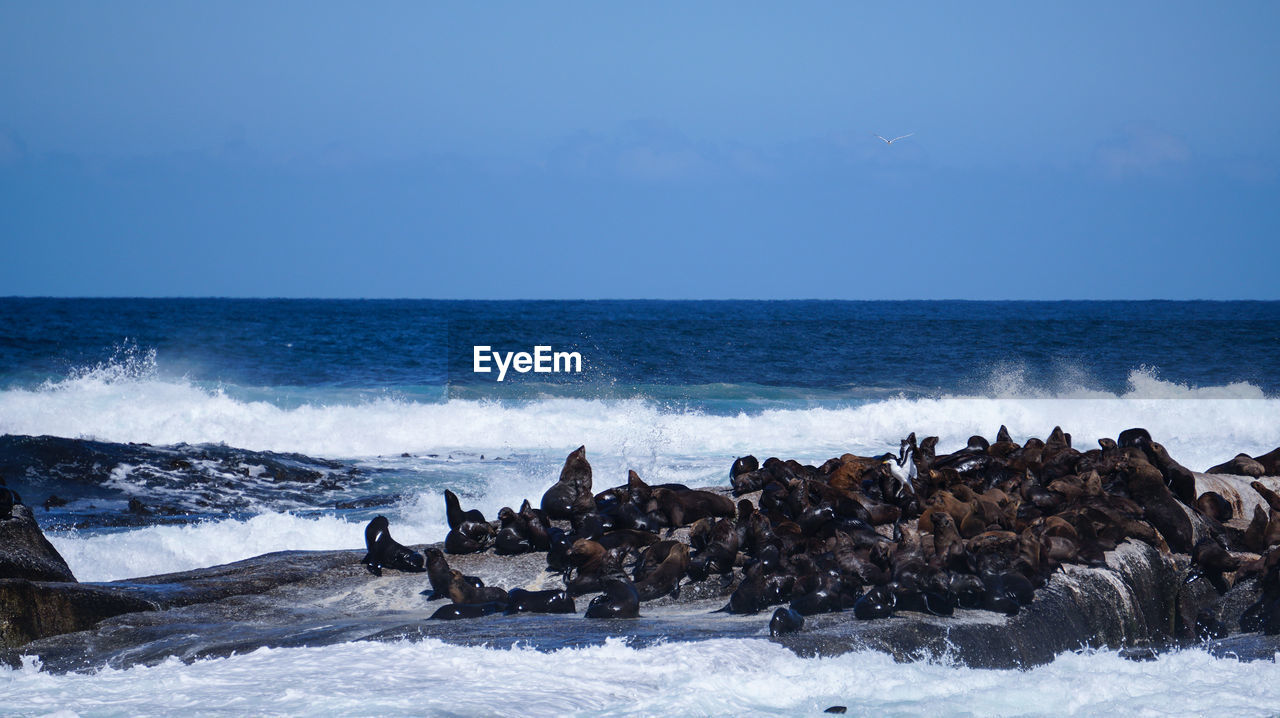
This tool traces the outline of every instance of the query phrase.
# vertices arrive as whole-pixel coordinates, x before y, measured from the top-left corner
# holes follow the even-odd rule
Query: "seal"
[[[604,579],[620,569],[625,551],[621,549],[607,549],[598,542],[590,539],[577,539],[569,550],[567,561],[569,566],[576,569],[573,580],[566,580],[566,587],[572,597],[602,590]]]
[[[446,489],[444,493],[446,504],[446,518],[451,529],[458,529],[463,523],[468,522],[486,523],[486,519],[479,510],[462,511],[459,499],[451,490]]]
[[[1261,554],[1268,548],[1267,537],[1268,528],[1270,521],[1270,515],[1261,505],[1255,505],[1254,514],[1251,521],[1243,533],[1241,543],[1248,551]]]
[[[812,615],[816,614],[841,611],[845,606],[845,588],[839,573],[835,571],[829,571],[819,574],[817,586],[812,590],[793,598],[790,604],[790,608],[803,615]]]
[[[742,474],[748,473],[759,469],[759,461],[755,456],[751,455],[737,458],[733,463],[730,469],[730,479]]]
[[[1012,572],[984,576],[983,580],[986,587],[986,600],[984,607],[991,611],[1014,615],[1020,610],[1021,606],[1029,605],[1034,597],[1034,589],[1030,582],[1022,575]]]
[[[1206,470],[1205,473],[1214,474],[1225,474],[1251,477],[1255,478],[1265,475],[1266,469],[1260,462],[1243,453],[1239,453],[1231,460],[1214,466]]]
[[[876,586],[869,590],[855,602],[853,609],[855,617],[860,620],[871,620],[891,617],[896,603],[896,597],[893,591],[887,586]]]
[[[779,607],[774,613],[770,621],[770,635],[774,637],[800,631],[804,626],[804,617],[792,609],[785,607]]]
[[[1254,481],[1249,484],[1264,500],[1268,505],[1272,511],[1280,511],[1280,495],[1270,489],[1260,481]]]
[[[1203,538],[1194,546],[1192,553],[1192,564],[1198,568],[1202,574],[1220,594],[1224,594],[1232,588],[1225,578],[1224,573],[1234,572],[1240,568],[1241,560],[1237,557],[1230,554],[1227,550],[1216,538],[1211,536]]]
[[[787,600],[795,586],[795,576],[785,573],[769,573],[771,565],[777,562],[773,559],[753,561],[743,572],[743,577],[738,586],[731,595],[728,603],[720,612],[753,615],[767,607]],[[772,553],[777,554],[776,547]]]
[[[1280,634],[1280,552],[1271,552],[1262,558],[1264,571],[1260,581],[1262,591],[1256,602],[1247,608],[1240,619],[1240,629],[1249,632],[1258,631],[1270,636]]]
[[[451,604],[440,607],[430,616],[429,620],[453,620],[477,618],[502,612],[505,605],[494,602],[475,604]]]
[[[395,541],[389,534],[389,520],[384,516],[379,515],[370,521],[365,530],[365,537],[367,552],[362,561],[370,572],[377,576],[381,576],[381,568],[388,568],[408,572],[425,572],[424,558],[421,554],[407,548]]]
[[[652,496],[659,510],[664,516],[669,527],[681,527],[707,517],[720,518],[734,516],[736,512],[736,506],[732,500],[725,496],[706,491],[689,489],[684,491],[661,488],[652,488]]]
[[[1234,510],[1232,504],[1216,492],[1209,491],[1200,495],[1196,502],[1196,508],[1204,515],[1211,518],[1220,523],[1224,523],[1231,520],[1234,516]]]
[[[1143,450],[1134,446],[1127,446],[1119,468],[1125,473],[1129,496],[1143,508],[1146,520],[1160,533],[1173,551],[1180,553],[1190,553],[1192,546],[1192,528],[1190,520],[1171,490],[1165,483],[1164,475],[1147,458]],[[1135,440],[1131,434],[1129,439],[1147,446],[1151,443],[1147,434],[1147,441],[1141,441],[1141,435],[1146,433],[1144,429],[1130,430],[1143,432]],[[1122,432],[1120,441],[1123,447],[1126,432]],[[1190,505],[1194,505],[1194,495]]]
[[[552,589],[540,591],[530,591],[519,588],[509,590],[506,611],[507,615],[525,612],[562,614],[575,613],[576,609],[573,598],[565,591]]]
[[[625,549],[629,551],[639,551],[650,545],[657,543],[661,540],[658,535],[647,531],[641,531],[633,529],[615,529],[599,536],[596,540],[607,549]]]
[[[487,522],[481,512],[477,510],[462,511],[458,497],[447,488],[444,492],[446,507],[446,517],[450,530],[445,541],[445,552],[452,554],[464,554],[475,553],[485,550],[493,541],[495,533],[492,525]]]
[[[635,585],[635,589],[642,601],[655,599],[668,594],[678,599],[680,588],[680,582],[686,573],[689,563],[689,548],[680,542],[673,545],[668,547],[667,554],[660,564]]]
[[[662,540],[642,549],[634,565],[632,572],[632,577],[635,582],[639,582],[643,580],[665,561],[670,551],[683,543],[675,540]]]
[[[591,618],[615,619],[620,618],[639,618],[639,606],[640,600],[633,583],[623,574],[616,574],[606,577],[603,581],[604,593],[592,599],[584,617]]]
[[[550,541],[548,533],[551,525],[544,512],[538,509],[533,509],[526,498],[522,503],[519,513],[520,517],[524,520],[528,538],[536,551],[549,551]]]
[[[721,519],[714,524],[710,525],[706,544],[690,562],[689,575],[693,580],[701,580],[710,574],[723,575],[729,574],[730,580],[740,547],[740,541],[736,526],[736,522],[730,519]]]
[[[1280,475],[1280,446],[1270,452],[1253,457],[1263,468],[1266,476],[1275,476]]]
[[[449,597],[449,586],[453,579],[452,570],[440,548],[430,547],[425,550],[426,558],[426,570],[431,588],[420,592],[423,595],[427,596],[429,601],[437,600]],[[477,577],[471,576],[464,576],[464,580],[477,588],[485,587],[483,581]]]
[[[466,554],[483,552],[492,542],[495,535],[492,525],[486,522],[463,521],[457,528],[450,530],[445,539],[445,552],[451,554]]]
[[[589,513],[595,510],[595,501],[592,492],[592,471],[585,454],[585,446],[581,446],[568,455],[557,482],[545,492],[541,500],[541,508],[548,518],[553,519],[570,520],[577,514]]]
[[[534,551],[535,548],[530,538],[529,524],[525,518],[508,507],[503,507],[499,512],[498,516],[501,526],[497,533],[495,541],[495,552],[499,555],[516,555]]]
[[[489,587],[482,584],[477,586],[474,581],[454,568],[450,573],[450,580],[448,590],[448,594],[454,604],[472,604],[495,603],[505,606],[508,599],[508,592],[498,587]]]

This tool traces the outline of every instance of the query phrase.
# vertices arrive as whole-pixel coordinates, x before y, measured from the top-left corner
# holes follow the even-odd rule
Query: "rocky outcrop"
[[[134,595],[126,589],[87,584],[40,582],[21,579],[0,579],[0,656],[12,663],[11,657],[18,648],[40,638],[87,630],[107,618],[130,612],[153,610],[158,608],[157,604]]]
[[[24,505],[18,504],[13,506],[9,517],[0,519],[0,578],[14,578],[38,581],[72,582],[76,580],[66,562],[44,536],[34,518],[30,509]]]
[[[13,649],[40,638],[88,629],[103,619],[125,612],[154,609],[157,605],[128,596],[127,591],[78,584],[66,562],[43,534],[27,505],[14,504],[5,518],[0,518],[0,658],[11,663]]]
[[[1036,593],[1035,601],[1013,617],[999,616],[983,611],[960,611],[948,618],[917,614],[900,614],[894,619],[879,621],[850,621],[842,613],[808,617],[804,631],[775,639],[803,655],[831,655],[859,649],[883,650],[899,660],[952,659],[972,667],[997,668],[1023,668],[1048,662],[1062,652],[1087,648],[1123,648],[1164,644],[1173,638],[1174,623],[1172,617],[1181,570],[1175,562],[1142,542],[1128,542],[1107,555],[1107,568],[1067,566]]]
[[[1064,562],[1014,615],[960,608],[947,618],[901,607],[891,618],[859,621],[851,610],[809,615],[802,631],[769,639],[769,609],[749,616],[719,613],[742,580],[742,571],[690,581],[679,594],[642,603],[638,620],[583,619],[584,596],[577,613],[564,615],[494,615],[463,621],[427,621],[442,603],[427,601],[428,575],[390,570],[375,578],[360,563],[363,551],[283,552],[217,567],[104,584],[66,584],[13,580],[0,582],[0,638],[23,654],[39,656],[48,670],[66,670],[157,663],[171,657],[191,660],[274,646],[314,646],[350,641],[432,637],[457,644],[503,646],[518,644],[549,650],[623,636],[638,645],[663,641],[742,637],[775,640],[803,655],[826,655],[873,648],[899,658],[946,657],[974,667],[1028,667],[1077,648],[1152,649],[1221,636],[1217,643],[1239,655],[1262,655],[1275,640],[1255,634],[1239,636],[1245,614],[1266,595],[1258,578],[1233,579],[1225,592],[1206,579],[1208,566],[1153,542],[1130,538],[1105,551],[1093,565]],[[533,552],[509,557],[489,553],[449,556],[451,567],[491,585],[532,591],[561,587],[559,575],[548,572],[545,553]],[[1245,476],[1194,476],[1196,494],[1215,490],[1242,515],[1262,501]],[[1128,477],[1153,494],[1168,480],[1136,454]],[[1188,508],[1192,535],[1182,541],[1194,543],[1213,526]],[[681,528],[671,537],[687,542],[690,528]],[[1248,520],[1236,517],[1233,526],[1238,531]]]
[[[266,646],[314,646],[350,641],[431,637],[463,645],[524,645],[545,649],[605,642],[608,637],[625,636],[637,644],[718,638],[769,638],[769,612],[745,617],[718,613],[735,585],[723,586],[717,576],[691,585],[679,597],[643,603],[639,620],[590,620],[580,614],[495,616],[465,621],[426,621],[442,602],[429,602],[419,593],[429,585],[423,574],[389,571],[377,579],[360,566],[360,551],[283,552],[209,569],[108,584],[79,585],[31,584],[26,600],[61,602],[60,614],[77,611],[87,620],[94,618],[90,606],[128,615],[101,616],[99,625],[42,623],[45,637],[22,646],[21,653],[40,656],[47,669],[64,670],[157,663],[174,656],[187,660],[226,655]],[[1067,567],[1036,593],[1036,599],[1013,617],[963,608],[948,618],[903,611],[886,620],[858,621],[850,611],[809,616],[803,631],[773,639],[803,655],[830,655],[864,649],[882,650],[902,659],[945,656],[975,667],[1025,667],[1049,661],[1059,653],[1080,648],[1161,645],[1173,636],[1176,595],[1187,566],[1140,542],[1129,542],[1107,554],[1106,568]],[[557,579],[546,573],[540,554],[505,557],[489,554],[451,557],[453,566],[492,585],[537,590],[553,586]],[[49,637],[48,629],[79,630]]]

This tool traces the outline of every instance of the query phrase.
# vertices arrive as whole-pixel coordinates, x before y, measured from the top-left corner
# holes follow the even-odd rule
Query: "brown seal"
[[[589,513],[595,510],[595,503],[592,491],[592,471],[585,454],[585,446],[581,446],[568,455],[557,482],[544,493],[541,502],[541,510],[551,519],[572,519],[575,515]]]
[[[1259,462],[1246,454],[1241,453],[1230,460],[1207,469],[1205,473],[1247,476],[1255,478],[1265,475],[1266,471],[1265,467]]]
[[[689,547],[677,542],[674,546],[670,546],[662,562],[641,580],[635,583],[635,588],[641,601],[652,600],[668,594],[675,598],[679,597],[680,582],[684,577],[689,565]]]

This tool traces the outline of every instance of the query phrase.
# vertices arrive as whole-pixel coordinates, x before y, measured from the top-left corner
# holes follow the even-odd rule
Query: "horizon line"
[[[144,296],[140,295],[0,295],[0,300],[236,300],[263,301],[412,301],[475,302],[788,302],[1022,302],[1049,303],[1080,302],[1248,302],[1265,303],[1280,302],[1280,297],[1273,299],[1241,298],[1170,298],[1164,297],[1138,298],[934,298],[765,298],[671,298],[649,297],[614,297],[578,298],[569,297],[537,298],[377,297],[293,296],[181,295]]]

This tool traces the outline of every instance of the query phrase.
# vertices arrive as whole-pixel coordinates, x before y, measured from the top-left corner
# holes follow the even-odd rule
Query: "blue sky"
[[[95,296],[187,295],[496,298],[1279,298],[1280,236],[1280,3],[1124,3],[635,3],[135,3],[0,2],[0,294]],[[872,134],[915,135],[888,148]]]

